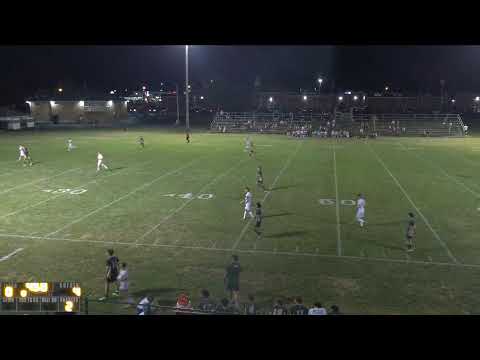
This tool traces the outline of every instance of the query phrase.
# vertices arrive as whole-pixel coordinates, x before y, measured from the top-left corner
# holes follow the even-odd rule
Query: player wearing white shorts
[[[26,160],[25,148],[21,145],[19,145],[19,157],[18,161],[22,160]]]
[[[365,208],[366,202],[362,194],[358,194],[357,204],[357,208],[356,219],[359,223],[362,228],[365,222],[364,218],[365,216]]]
[[[243,219],[245,219],[247,214],[248,213],[251,218],[255,218],[251,209],[252,203],[252,195],[248,187],[246,187],[245,190],[244,200],[240,203],[244,203],[245,204],[244,213]]]
[[[109,169],[103,162],[103,156],[99,151],[97,154],[97,172],[100,171],[100,167],[101,167],[108,170]]]
[[[70,151],[74,149],[74,147],[73,143],[71,139],[68,139],[67,144],[67,151]]]

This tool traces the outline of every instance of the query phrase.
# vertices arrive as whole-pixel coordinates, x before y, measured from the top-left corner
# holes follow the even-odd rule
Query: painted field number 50
[[[336,205],[336,200],[334,199],[319,199],[318,201],[321,205],[325,206]],[[356,204],[357,203],[353,200],[341,200],[340,203],[341,205],[348,206],[355,206]]]

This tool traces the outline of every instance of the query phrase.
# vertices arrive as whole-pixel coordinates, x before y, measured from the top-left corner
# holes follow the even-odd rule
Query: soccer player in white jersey
[[[100,171],[100,167],[101,167],[108,170],[109,169],[103,162],[103,155],[99,152],[97,152],[97,172]]]
[[[19,145],[19,157],[18,161],[22,160],[26,160],[25,148],[21,145]]]
[[[74,147],[73,143],[71,139],[68,139],[67,142],[67,151],[72,151],[70,150],[74,149]]]
[[[250,137],[251,136],[247,136],[245,146],[245,151],[248,152],[249,156],[252,156],[253,152],[253,143]]]
[[[365,216],[365,208],[366,202],[362,194],[358,194],[357,203],[357,209],[356,218],[362,228],[365,222],[364,218]]]
[[[245,219],[247,214],[248,213],[251,218],[255,218],[251,209],[252,203],[252,195],[249,188],[247,186],[245,189],[244,200],[240,203],[244,203],[245,205],[243,219]]]

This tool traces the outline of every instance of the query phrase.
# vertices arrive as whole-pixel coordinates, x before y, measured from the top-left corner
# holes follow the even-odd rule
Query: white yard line
[[[16,189],[18,189],[26,186],[31,185],[44,181],[57,177],[69,172],[75,171],[80,169],[82,168],[73,168],[75,169],[70,169],[62,172],[53,176],[40,179],[27,183],[21,184],[11,188],[1,191],[0,194],[1,195],[5,193],[7,193]]]
[[[157,229],[169,219],[174,215],[181,211],[184,208],[193,200],[194,200],[197,195],[193,195],[191,198],[186,201],[171,213],[165,217],[157,224],[147,231],[135,241],[136,244]],[[197,194],[201,194],[209,187],[214,184],[240,165],[250,159],[245,159],[240,162],[236,164],[223,173],[219,175],[200,189]],[[155,244],[159,243],[157,238],[154,243]],[[173,243],[177,243],[179,239],[178,239]]]
[[[296,252],[278,251],[237,249],[227,248],[216,248],[197,246],[189,246],[168,244],[138,243],[137,246],[157,248],[165,248],[199,250],[210,252],[232,252],[258,254],[271,255],[297,256],[302,257],[316,257],[342,261],[346,260],[367,261],[374,262],[393,263],[427,265],[445,266],[461,268],[471,268],[480,269],[480,264],[473,264],[446,262],[435,262],[415,260],[409,261],[400,259],[351,256],[344,255],[340,257],[335,254],[306,253]],[[133,242],[98,241],[82,239],[60,238],[56,238],[40,236],[34,236],[0,233],[0,237],[11,238],[19,238],[23,239],[79,243],[119,245],[130,247],[136,244]]]
[[[149,182],[145,183],[126,194],[92,211],[87,214],[82,216],[60,228],[46,235],[47,238],[85,219],[93,215],[106,208],[111,206],[136,193],[139,191],[144,189],[152,185],[158,181],[164,178],[174,174],[192,165],[199,160],[195,160],[188,163],[188,164],[174,170],[168,172],[160,176]]]
[[[298,152],[303,142],[300,142],[297,146],[295,151],[288,157],[283,167],[277,175],[273,182],[269,187],[273,189],[279,179],[286,169],[287,169],[291,162]],[[234,244],[233,243],[232,249],[236,249],[238,245],[244,236],[252,220],[252,218],[250,218],[243,228],[239,236]],[[263,207],[263,205],[268,197],[272,191],[268,191],[264,196],[261,202]]]
[[[60,193],[60,194],[53,196],[41,201],[12,212],[5,214],[0,216],[0,219],[15,215],[26,210],[39,206],[45,203],[60,197],[65,196],[65,193]],[[100,178],[91,180],[85,183],[78,185],[72,188],[80,188],[104,179],[113,176],[117,176],[115,175],[121,174],[124,169],[120,169],[120,170],[114,173],[103,176]],[[153,162],[154,161],[148,161],[143,163],[143,165]]]
[[[458,261],[452,253],[444,241],[440,237],[436,231],[433,228],[428,220],[419,209],[415,204],[403,187],[398,180],[390,171],[383,161],[369,144],[367,145],[378,161],[396,184],[410,203],[421,217],[434,236],[443,248],[449,257],[454,263],[458,264]]]
[[[341,232],[340,234],[340,218],[339,205],[338,184],[337,174],[336,163],[336,156],[335,147],[333,147],[333,152],[334,178],[335,184],[336,206],[336,214],[337,236],[337,255],[340,256],[342,255]]]
[[[19,248],[15,250],[9,254],[7,254],[7,255],[0,258],[0,262],[6,261],[7,260],[15,255],[20,252],[24,250],[24,248]]]

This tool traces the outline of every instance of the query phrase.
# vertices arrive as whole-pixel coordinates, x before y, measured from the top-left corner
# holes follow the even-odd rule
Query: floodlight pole
[[[177,126],[180,125],[179,112],[179,97],[178,99],[179,93],[178,95],[179,90],[178,83],[175,83],[176,87],[176,105],[177,115],[176,124]]]
[[[189,129],[189,86],[188,67],[188,45],[186,45],[185,48],[185,64],[186,84],[186,130],[188,133]]]

